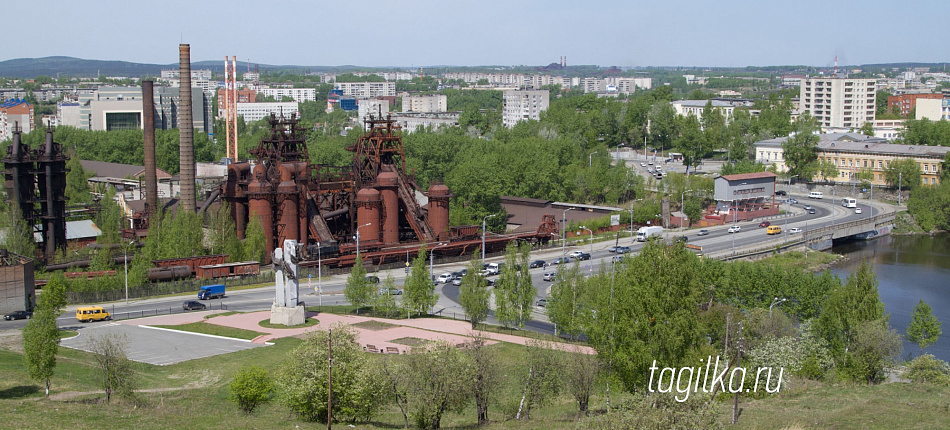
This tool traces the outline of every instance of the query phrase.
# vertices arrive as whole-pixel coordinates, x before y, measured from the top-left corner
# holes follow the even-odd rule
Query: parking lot
[[[95,323],[80,329],[78,336],[62,340],[60,345],[79,350],[90,351],[90,341],[98,336],[109,335],[117,335],[125,342],[129,360],[156,365],[166,365],[248,349],[266,346],[248,341],[226,338],[195,333],[167,330],[139,325],[147,323],[141,319],[128,321]]]

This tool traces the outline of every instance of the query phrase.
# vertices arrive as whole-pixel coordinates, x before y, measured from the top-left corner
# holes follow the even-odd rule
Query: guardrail
[[[110,313],[113,320],[123,320],[153,316],[177,314],[182,313],[187,313],[192,311],[185,311],[181,306],[165,308],[148,309],[137,311],[115,312],[115,305],[112,305],[112,310]],[[218,302],[217,307],[208,305],[207,310],[227,310],[228,306],[222,302]]]

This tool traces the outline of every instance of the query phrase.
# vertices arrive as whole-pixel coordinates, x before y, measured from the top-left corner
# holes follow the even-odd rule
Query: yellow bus
[[[98,306],[77,307],[76,314],[76,319],[80,322],[86,322],[106,320],[107,321],[112,319],[109,312]]]

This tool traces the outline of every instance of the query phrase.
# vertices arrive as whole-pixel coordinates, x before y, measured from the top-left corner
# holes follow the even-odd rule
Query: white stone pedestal
[[[305,309],[303,305],[299,305],[295,307],[290,307],[278,306],[276,303],[272,305],[270,323],[290,326],[294,326],[302,324],[305,322]]]

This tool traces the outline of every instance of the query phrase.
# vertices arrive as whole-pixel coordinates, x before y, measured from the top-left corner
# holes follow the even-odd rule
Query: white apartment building
[[[808,113],[818,121],[819,126],[826,127],[856,129],[861,127],[867,122],[874,122],[875,116],[876,79],[854,79],[834,77],[814,78],[803,79],[800,88],[800,110]]]
[[[269,116],[273,113],[279,117],[282,115],[288,119],[292,116],[296,116],[299,111],[299,106],[297,102],[275,102],[253,103],[242,103],[236,103],[237,115],[243,117],[245,123],[257,121]]]
[[[694,115],[696,118],[701,119],[707,103],[711,103],[711,107],[720,109],[728,124],[731,120],[735,107],[735,103],[717,100],[680,100],[671,102],[671,104],[678,115],[683,116]]]
[[[580,85],[583,89],[585,93],[605,93],[628,94],[634,93],[637,88],[644,89],[648,89],[652,87],[652,78],[609,77],[607,78],[584,78],[580,80]]]
[[[284,97],[291,97],[295,102],[316,101],[316,89],[312,88],[263,88],[258,91],[266,96],[274,97],[276,100],[280,100]]]
[[[200,80],[198,79],[211,80],[212,78],[212,71],[209,69],[193,69],[191,72],[192,80]],[[168,81],[174,80],[178,80],[180,76],[180,72],[177,68],[173,70],[161,70],[161,80]]]
[[[334,89],[342,90],[344,96],[351,96],[360,99],[365,99],[392,96],[396,96],[395,87],[395,82],[338,82],[334,84]]]
[[[443,127],[447,127],[458,126],[459,113],[400,113],[392,118],[396,123],[402,127],[402,134],[409,134],[421,127],[427,127],[433,130]]]
[[[402,96],[402,112],[447,112],[447,95],[418,95],[416,96]]]
[[[508,90],[503,92],[503,125],[509,128],[513,127],[518,122],[524,120],[539,120],[541,112],[545,111],[549,106],[549,92],[545,90]]]

